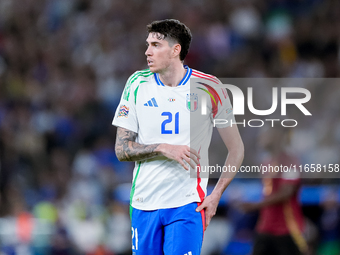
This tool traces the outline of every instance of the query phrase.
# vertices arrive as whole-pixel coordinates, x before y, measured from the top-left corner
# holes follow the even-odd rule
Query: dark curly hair
[[[182,62],[185,58],[189,50],[189,48],[191,41],[192,35],[190,29],[184,24],[177,20],[173,19],[165,19],[167,20],[154,21],[151,23],[147,25],[147,29],[148,33],[158,33],[162,35],[159,39],[165,39],[167,38],[171,40],[172,39],[181,45],[180,59]]]

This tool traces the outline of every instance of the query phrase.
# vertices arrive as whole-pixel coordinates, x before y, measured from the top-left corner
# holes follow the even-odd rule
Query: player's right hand
[[[160,152],[161,154],[170,159],[175,160],[180,164],[182,165],[185,170],[189,170],[189,165],[194,169],[199,163],[200,156],[197,152],[197,151],[185,145],[176,145],[164,144],[160,144],[157,148],[156,150]]]

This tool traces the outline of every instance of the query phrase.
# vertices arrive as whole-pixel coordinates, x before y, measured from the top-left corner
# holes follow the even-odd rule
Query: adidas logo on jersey
[[[143,105],[145,106],[158,107],[158,105],[155,99],[156,98],[151,98],[151,100],[150,100],[146,103]]]
[[[192,255],[192,252],[190,250],[189,252],[184,254],[185,255]]]

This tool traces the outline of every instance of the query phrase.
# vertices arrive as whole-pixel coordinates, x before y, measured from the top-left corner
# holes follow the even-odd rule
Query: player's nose
[[[150,47],[148,47],[145,52],[145,55],[148,56],[152,55],[152,51],[151,51]]]

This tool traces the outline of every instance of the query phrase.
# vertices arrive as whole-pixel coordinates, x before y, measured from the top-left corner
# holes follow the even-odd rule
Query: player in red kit
[[[254,242],[253,255],[299,255],[307,253],[307,244],[302,234],[304,227],[304,219],[302,211],[298,201],[298,193],[301,180],[298,172],[295,172],[293,168],[288,171],[281,171],[267,174],[263,179],[263,200],[255,203],[245,203],[241,204],[241,209],[247,212],[252,211],[259,210],[259,217],[256,228],[257,235]],[[285,149],[286,146],[289,141],[289,129],[272,129],[262,134],[260,138],[261,145],[269,152],[269,156],[265,161],[263,165],[274,167],[283,165],[287,170],[292,165],[298,165],[298,161],[296,157],[288,154]]]

